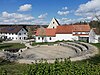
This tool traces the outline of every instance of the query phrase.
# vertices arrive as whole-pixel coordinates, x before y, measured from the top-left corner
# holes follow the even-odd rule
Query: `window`
[[[23,38],[26,39],[26,37]]]
[[[18,38],[21,39],[21,38],[22,37]]]
[[[11,39],[11,37],[8,38]]]
[[[25,33],[24,33],[25,35],[27,34]]]
[[[55,23],[54,21],[53,24]]]
[[[75,34],[78,34],[78,32],[75,32]]]
[[[44,37],[42,37],[42,39],[43,41]]]
[[[54,27],[53,28],[54,30]]]
[[[18,34],[21,35],[21,33]]]
[[[22,30],[23,32],[23,29]]]
[[[11,38],[14,39],[14,37]]]
[[[51,36],[49,39],[52,40]]]
[[[84,32],[87,34],[89,34],[89,32]]]
[[[40,37],[38,37],[38,40],[40,40]]]

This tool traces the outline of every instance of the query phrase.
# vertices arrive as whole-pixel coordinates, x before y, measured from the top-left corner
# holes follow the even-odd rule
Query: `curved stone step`
[[[74,44],[71,42],[66,42],[66,44],[74,46],[78,48],[82,51],[84,50],[79,46],[75,44]]]
[[[70,45],[66,43],[67,44],[63,43],[60,43],[61,46],[72,48],[74,51],[75,49],[75,52],[79,55],[81,55],[81,50],[78,48],[74,46]]]
[[[86,51],[88,49],[84,46],[83,45],[83,44],[72,42],[67,42],[70,43],[76,46],[77,47],[81,48],[82,51]]]

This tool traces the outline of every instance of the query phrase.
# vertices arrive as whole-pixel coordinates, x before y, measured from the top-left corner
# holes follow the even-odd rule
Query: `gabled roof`
[[[73,25],[73,32],[89,32],[90,30],[90,26],[86,24],[84,25]]]
[[[55,18],[54,17],[55,21],[59,24],[57,25],[60,25],[57,19]]]
[[[22,26],[9,26],[5,27],[0,27],[0,33],[17,33],[24,27]]]
[[[72,34],[73,26],[71,25],[68,25],[64,26],[57,26],[56,34],[57,33],[58,34]]]
[[[55,32],[56,34],[56,29],[51,29],[47,28],[49,29],[45,28],[41,29],[42,28],[38,28],[36,32],[36,36],[55,36],[56,35]]]
[[[41,29],[40,27],[36,32],[36,36],[55,36],[57,34],[72,34],[74,32],[89,32],[90,30],[90,26],[88,25],[66,25],[62,26],[57,26],[57,28],[56,29],[44,28]],[[82,35],[88,35],[86,34],[79,34]]]

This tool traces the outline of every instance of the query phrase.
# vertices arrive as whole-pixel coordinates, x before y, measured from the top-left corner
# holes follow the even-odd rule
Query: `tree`
[[[46,34],[45,29],[44,27],[41,27],[39,33],[39,35],[42,39],[42,43],[44,39],[45,36],[46,38]]]
[[[31,28],[29,26],[28,31],[28,38],[32,38],[32,34],[33,36]]]

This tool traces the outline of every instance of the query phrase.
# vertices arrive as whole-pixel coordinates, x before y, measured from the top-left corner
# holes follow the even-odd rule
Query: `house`
[[[97,30],[96,28],[92,28],[90,31],[89,36],[89,43],[100,43],[100,34]]]
[[[52,42],[56,41],[56,29],[46,28],[39,28],[36,33],[36,40],[35,38],[36,42]]]
[[[72,33],[74,37],[76,37],[78,39],[76,40],[80,40],[84,41],[89,42],[89,38],[90,28],[89,24],[85,24],[81,25],[73,25],[73,33]],[[74,39],[75,39],[75,38],[74,38]]]
[[[5,27],[0,27],[0,34],[1,36],[5,36],[7,40],[23,40],[27,39],[28,35],[27,37],[27,31],[24,27],[23,29],[23,26],[9,26]]]
[[[62,41],[63,40],[74,40],[72,39],[73,37],[72,33],[73,29],[73,26],[71,25],[66,25],[64,26],[57,26],[56,33],[56,40]]]
[[[90,27],[88,24],[80,25],[60,25],[56,19],[54,17],[53,19],[47,28],[41,28],[37,29],[36,34],[36,42],[54,42],[60,40],[58,41],[67,40],[73,40],[71,41],[76,40],[83,40],[88,42],[89,41],[89,37]]]

